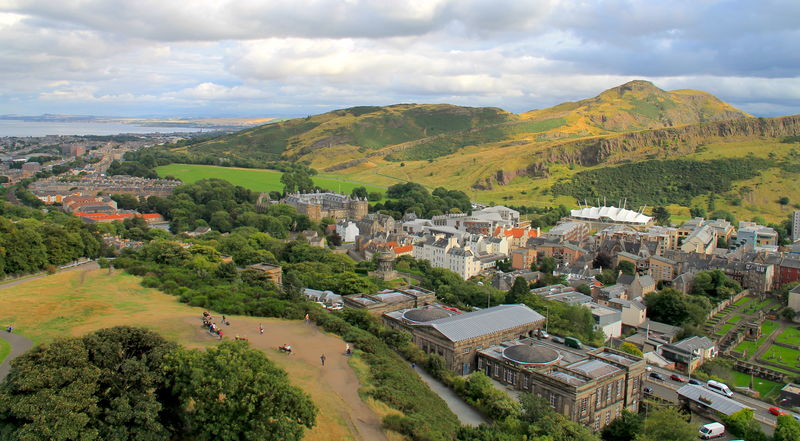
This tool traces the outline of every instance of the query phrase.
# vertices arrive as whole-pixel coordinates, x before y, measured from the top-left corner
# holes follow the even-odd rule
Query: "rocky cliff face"
[[[715,138],[724,137],[753,137],[776,138],[800,135],[800,115],[773,118],[745,118],[733,120],[712,122],[679,127],[640,131],[613,136],[583,139],[556,144],[540,155],[538,159],[525,168],[516,170],[499,170],[489,177],[472,184],[475,189],[490,189],[494,184],[505,185],[517,176],[547,176],[547,163],[561,163],[592,166],[605,162],[616,162],[633,159],[644,154],[664,153],[671,157],[694,152],[697,148]]]

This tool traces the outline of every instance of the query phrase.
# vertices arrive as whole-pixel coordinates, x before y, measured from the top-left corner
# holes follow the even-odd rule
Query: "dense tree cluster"
[[[301,440],[305,429],[315,425],[316,408],[308,396],[289,383],[285,373],[276,367],[259,351],[250,349],[245,342],[227,342],[205,351],[183,349],[149,330],[127,327],[117,327],[98,331],[80,338],[67,338],[37,347],[13,361],[11,373],[0,387],[0,438],[7,440],[43,441],[48,440],[145,440],[152,441],[177,439],[192,440]]]
[[[655,206],[669,204],[678,204],[689,207],[694,197],[705,194],[721,194],[730,190],[734,181],[748,179],[757,176],[759,171],[775,165],[773,160],[752,157],[745,160],[738,158],[730,158],[707,161],[677,160],[653,160],[624,164],[618,166],[580,172],[574,175],[570,181],[557,183],[552,188],[553,193],[572,196],[581,201],[585,199],[590,201],[605,197],[614,201],[627,198],[629,205],[637,206],[644,205]]]
[[[419,217],[426,218],[451,212],[459,212],[468,213],[471,209],[471,203],[468,196],[463,192],[455,190],[448,190],[442,187],[436,188],[431,194],[426,188],[419,184],[409,182],[409,183],[392,185],[387,191],[387,197],[391,199],[374,205],[370,210],[391,215],[398,220],[404,213],[413,212]]]
[[[0,277],[6,274],[23,274],[39,271],[49,267],[61,265],[86,257],[94,258],[99,256],[101,251],[101,243],[94,227],[88,226],[76,217],[57,212],[45,214],[35,210],[0,202]]]

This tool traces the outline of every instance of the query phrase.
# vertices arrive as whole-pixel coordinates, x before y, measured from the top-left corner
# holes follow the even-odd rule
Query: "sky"
[[[687,88],[705,90],[743,110],[758,116],[800,114],[800,1],[789,0],[339,0],[0,0],[0,114],[40,115],[44,113],[168,117],[268,117],[303,116],[351,106],[405,103],[447,103],[470,106],[496,106],[514,113],[590,97],[633,79],[647,79],[666,90]]]

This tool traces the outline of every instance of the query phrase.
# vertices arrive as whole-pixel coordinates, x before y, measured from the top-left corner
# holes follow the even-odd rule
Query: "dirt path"
[[[6,332],[5,330],[0,330],[0,337],[9,342],[11,346],[11,351],[2,363],[0,363],[0,382],[2,382],[9,373],[11,360],[28,351],[33,345],[32,341],[20,335]]]
[[[248,338],[252,346],[265,352],[268,358],[289,371],[293,381],[307,391],[318,406],[330,406],[336,410],[338,418],[351,428],[351,434],[336,434],[330,433],[320,434],[319,440],[353,439],[368,441],[388,441],[381,428],[382,423],[381,418],[362,401],[358,393],[359,382],[344,353],[345,345],[340,338],[326,334],[313,324],[307,324],[302,321],[291,322],[247,317],[229,317],[231,325],[222,327],[225,340],[232,339],[237,335]],[[200,317],[189,320],[197,329],[197,337],[199,341],[207,342],[216,339],[200,327]],[[288,344],[292,346],[293,354],[287,355],[278,351],[277,346]],[[259,322],[263,324],[266,332],[259,336],[258,329]],[[323,367],[320,358],[323,353],[327,357]],[[336,402],[330,402],[330,397],[336,397]],[[221,321],[219,317],[215,317],[217,324]],[[310,438],[317,438],[312,432]]]

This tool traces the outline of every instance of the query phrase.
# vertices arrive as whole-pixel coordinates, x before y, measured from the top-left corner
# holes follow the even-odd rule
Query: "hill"
[[[179,151],[207,158],[202,162],[225,165],[234,159],[303,161],[322,172],[349,180],[387,186],[400,182],[413,181],[431,187],[441,186],[466,191],[476,201],[544,206],[561,203],[574,206],[576,191],[553,191],[553,184],[568,181],[578,172],[628,162],[700,157],[706,147],[713,145],[714,159],[751,154],[766,158],[765,148],[783,151],[782,139],[800,134],[798,117],[755,118],[702,91],[688,90],[665,91],[646,81],[633,81],[605,91],[592,98],[527,112],[517,115],[495,108],[475,108],[446,105],[424,105],[406,104],[383,107],[357,107],[258,127],[203,143],[182,147]],[[783,215],[765,199],[742,214],[748,217],[761,213],[772,220]],[[780,186],[778,192],[792,177],[781,171],[772,182]],[[759,170],[760,176],[778,173],[773,167]],[[733,205],[722,207],[734,210],[746,210]],[[736,150],[729,153],[726,146],[734,144]],[[738,184],[731,182],[729,191],[734,191]]]

